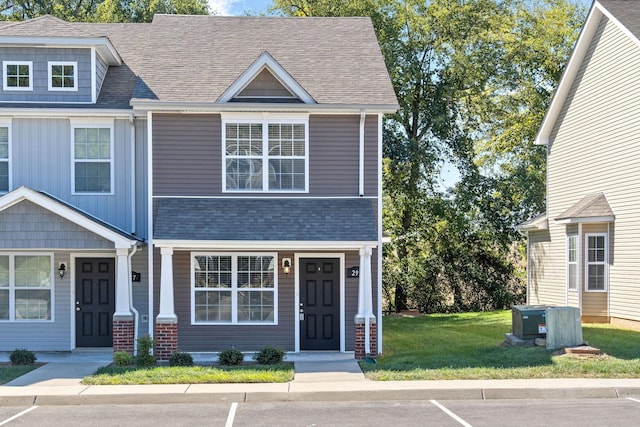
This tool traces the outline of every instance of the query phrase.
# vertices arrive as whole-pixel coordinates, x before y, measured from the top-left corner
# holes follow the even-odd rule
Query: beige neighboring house
[[[547,211],[518,227],[528,235],[528,282],[527,303],[579,307],[584,322],[607,322],[640,328],[640,12],[640,1],[603,0],[594,2],[568,65],[536,139],[537,144],[547,146]]]

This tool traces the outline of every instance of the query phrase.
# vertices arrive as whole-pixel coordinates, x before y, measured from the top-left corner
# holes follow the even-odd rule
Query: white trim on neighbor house
[[[218,103],[226,103],[243,90],[265,67],[283,86],[306,104],[315,104],[314,100],[302,86],[267,52],[263,52],[240,76],[217,100]]]
[[[278,326],[278,274],[279,270],[278,255],[276,252],[213,252],[190,252],[190,290],[191,300],[190,304],[191,314],[191,325],[240,325],[263,326]],[[195,256],[206,256],[231,257],[231,276],[232,284],[230,288],[195,288]],[[273,288],[242,288],[238,286],[238,276],[240,272],[238,266],[238,258],[243,256],[248,257],[270,257],[273,264]],[[231,321],[197,321],[195,314],[196,309],[195,304],[196,296],[196,292],[231,292]],[[239,292],[252,292],[273,293],[273,321],[267,322],[243,321],[239,320],[238,299]]]
[[[114,243],[115,248],[130,248],[138,243],[138,240],[128,239],[120,234],[80,213],[40,193],[23,186],[0,197],[0,211],[8,208],[25,200],[27,200],[99,236]]]
[[[48,91],[78,91],[78,66],[77,61],[48,61],[47,65],[48,79]],[[62,86],[58,87],[53,85],[53,66],[61,66],[62,68]],[[64,72],[64,68],[69,66],[73,66],[73,75],[71,76],[73,79],[73,86],[64,86],[64,78],[70,76],[66,76]]]
[[[76,195],[80,196],[87,195],[113,195],[115,179],[114,174],[114,133],[115,123],[114,119],[89,119],[70,118],[71,168],[71,183],[72,195]],[[109,159],[91,159],[81,158],[77,159],[75,155],[75,129],[109,129],[110,145],[110,155]],[[76,184],[75,167],[77,163],[109,163],[109,169],[110,173],[109,182],[109,191],[99,192],[101,191],[77,191]]]
[[[0,119],[0,127],[6,127],[8,130],[8,152],[6,158],[0,158],[0,162],[7,162],[8,182],[8,188],[5,190],[0,187],[0,194],[5,194],[9,192],[12,188],[12,119]]]
[[[34,72],[33,67],[33,61],[13,61],[5,60],[2,65],[3,87],[4,91],[33,91],[33,77]],[[29,86],[19,86],[19,81],[17,86],[8,86],[8,79],[7,66],[12,66],[10,65],[15,65],[19,66],[23,65],[27,65],[29,69],[28,80],[29,78]]]
[[[331,258],[339,260],[340,294],[340,352],[344,354],[346,347],[345,341],[346,331],[345,321],[346,317],[345,310],[346,306],[345,301],[345,285],[346,281],[344,272],[346,268],[345,265],[345,253],[324,253],[320,252],[304,253],[296,253],[294,255],[294,286],[295,290],[293,311],[296,317],[294,321],[295,349],[295,353],[300,353],[300,322],[299,318],[300,296],[300,258]]]
[[[221,130],[222,176],[222,193],[266,193],[303,194],[309,192],[309,114],[237,113],[233,114],[223,113],[221,117]],[[304,156],[277,156],[269,154],[269,125],[304,125]],[[262,139],[261,143],[262,155],[228,155],[226,148],[226,126],[234,124],[253,124],[261,126]],[[270,160],[279,160],[304,160],[304,189],[269,189]],[[259,161],[262,165],[261,188],[244,189],[240,188],[227,188],[227,164],[229,159],[242,159]]]
[[[55,323],[55,297],[56,277],[54,267],[54,253],[50,252],[28,252],[20,251],[16,252],[4,251],[0,253],[0,257],[8,257],[9,263],[9,280],[8,287],[0,287],[0,290],[7,290],[9,294],[9,319],[0,319],[0,323]],[[25,287],[16,287],[15,264],[15,258],[18,256],[24,256],[37,257],[35,256],[49,257],[50,270],[49,283],[48,287],[37,286]],[[21,290],[35,290],[40,291],[49,290],[49,319],[16,319],[16,302],[15,293]]]
[[[608,256],[609,249],[608,246],[608,233],[585,233],[584,236],[585,243],[584,264],[584,290],[587,292],[607,292],[609,279]],[[589,252],[590,248],[589,241],[589,237],[603,237],[603,241],[604,241],[602,250],[604,252],[602,261],[589,261]],[[589,278],[589,267],[592,266],[603,266],[603,289],[590,289]],[[597,247],[593,248],[597,250],[601,248]]]

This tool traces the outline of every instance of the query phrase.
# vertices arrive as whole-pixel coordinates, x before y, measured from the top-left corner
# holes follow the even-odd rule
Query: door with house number
[[[76,285],[76,299],[75,303],[76,317],[76,347],[109,347],[113,346],[112,329],[112,320],[115,307],[115,260],[108,258],[77,258],[76,263],[75,275]]]
[[[300,260],[300,350],[340,350],[340,286],[339,259],[325,258],[309,258]]]

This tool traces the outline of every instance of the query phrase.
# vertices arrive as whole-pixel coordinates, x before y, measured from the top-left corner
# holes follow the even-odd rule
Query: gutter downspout
[[[366,114],[364,110],[361,110],[360,116],[359,131],[359,196],[363,197],[365,192],[364,187],[364,179],[365,169],[364,171],[365,153],[364,135]]]
[[[133,250],[129,253],[128,258],[129,283],[130,309],[134,315],[134,354],[137,354],[137,343],[139,323],[139,312],[135,308],[133,302],[133,288],[132,265],[132,258],[136,253],[138,249],[137,244],[133,246]]]
[[[133,113],[130,113],[129,118],[130,129],[131,159],[131,234],[136,235],[136,137],[134,117]]]

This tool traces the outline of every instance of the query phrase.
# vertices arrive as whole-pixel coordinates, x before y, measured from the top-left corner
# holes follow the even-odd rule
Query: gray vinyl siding
[[[1,47],[0,52],[0,59],[6,61],[32,61],[31,75],[32,79],[32,91],[4,91],[0,85],[0,102],[22,102],[87,103],[91,103],[91,50],[87,48],[58,48],[24,47]],[[48,91],[48,61],[64,61],[77,62],[77,91]],[[0,72],[2,83],[5,78],[4,67]]]
[[[590,193],[604,192],[615,215],[615,223],[610,225],[609,280],[610,317],[640,321],[640,262],[638,262],[640,226],[638,207],[640,203],[640,151],[638,145],[640,130],[640,55],[640,47],[607,18],[603,17],[550,138],[548,157],[548,212],[551,241],[547,250],[545,275],[549,284],[540,297],[543,302],[557,300],[555,287],[564,286],[565,225],[556,223],[553,219]],[[593,311],[603,315],[604,298],[602,294],[593,301],[583,299],[583,315]],[[588,232],[586,225],[582,233]]]
[[[12,152],[11,159],[13,188],[25,186],[38,191],[45,191],[102,220],[128,232],[132,230],[131,139],[130,126],[128,120],[114,120],[114,157],[113,162],[114,186],[112,195],[72,195],[72,151],[70,120],[66,119],[48,118],[13,118],[12,123]],[[142,236],[146,235],[146,227],[138,227],[137,233]],[[138,140],[136,145],[144,149],[145,142]],[[141,155],[138,164],[144,164],[143,159]],[[143,130],[137,133],[144,136]]]
[[[222,193],[222,174],[221,119],[219,115],[153,114],[153,186],[154,196],[191,196],[282,197],[283,193]],[[288,197],[359,197],[359,115],[311,115],[309,121],[309,193],[284,193]],[[377,197],[378,161],[377,157],[378,127],[376,114],[367,117],[365,124],[365,196]]]

